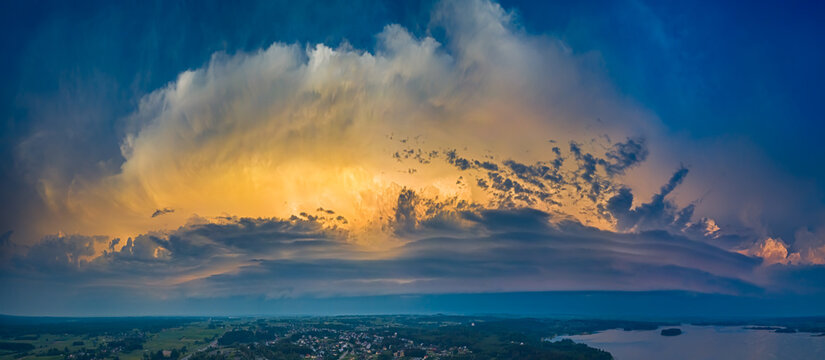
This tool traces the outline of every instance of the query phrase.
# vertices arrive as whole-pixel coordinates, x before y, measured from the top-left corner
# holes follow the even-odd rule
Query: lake
[[[684,331],[681,335],[669,337],[660,335],[661,329],[649,331],[626,331],[615,329],[587,335],[562,336],[552,340],[565,338],[610,352],[616,360],[653,359],[700,359],[825,359],[825,338],[808,333],[777,333],[766,330],[747,330],[740,326],[700,326],[685,325],[677,327]]]

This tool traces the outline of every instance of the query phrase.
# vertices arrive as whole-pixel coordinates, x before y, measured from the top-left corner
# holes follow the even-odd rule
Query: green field
[[[27,334],[1,337],[0,342],[31,345],[35,348],[24,352],[16,352],[8,350],[0,350],[0,360],[64,360],[64,354],[53,354],[54,351],[73,353],[81,352],[85,349],[91,350],[116,340],[118,336],[112,335],[64,334],[44,333],[40,334]],[[209,321],[198,321],[176,327],[166,328],[156,332],[144,333],[145,341],[141,350],[112,354],[110,358],[118,358],[124,360],[139,360],[144,358],[144,354],[150,354],[159,351],[185,348],[189,352],[205,347],[212,340],[219,336],[225,331],[223,327],[209,326]]]

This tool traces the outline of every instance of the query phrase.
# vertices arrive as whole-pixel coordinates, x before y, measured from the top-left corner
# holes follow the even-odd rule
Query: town
[[[496,358],[611,359],[609,353],[567,340],[548,342],[543,339],[561,334],[582,333],[616,327],[639,328],[656,328],[654,323],[575,320],[513,319],[489,317],[440,316],[396,316],[281,317],[259,318],[192,318],[37,318],[3,317],[0,329],[0,360],[81,360],[102,359],[125,360],[209,360],[232,359],[479,359]]]

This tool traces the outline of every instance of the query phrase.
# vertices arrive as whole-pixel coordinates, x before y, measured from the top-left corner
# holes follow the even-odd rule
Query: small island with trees
[[[682,334],[682,333],[681,329],[677,328],[667,328],[669,329],[665,329],[661,330],[661,335],[664,336],[677,336]]]

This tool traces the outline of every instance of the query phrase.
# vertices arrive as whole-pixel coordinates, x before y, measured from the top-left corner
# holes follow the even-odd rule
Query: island
[[[779,328],[774,331],[777,333],[795,333],[798,331],[794,328],[790,328],[787,327],[783,328]]]
[[[669,329],[665,329],[661,330],[661,335],[664,336],[677,336],[682,334],[682,333],[681,329],[677,328],[667,328]]]
[[[770,326],[746,326],[748,327],[744,327],[744,329],[749,330],[761,330],[774,331],[782,329],[782,327]]]

